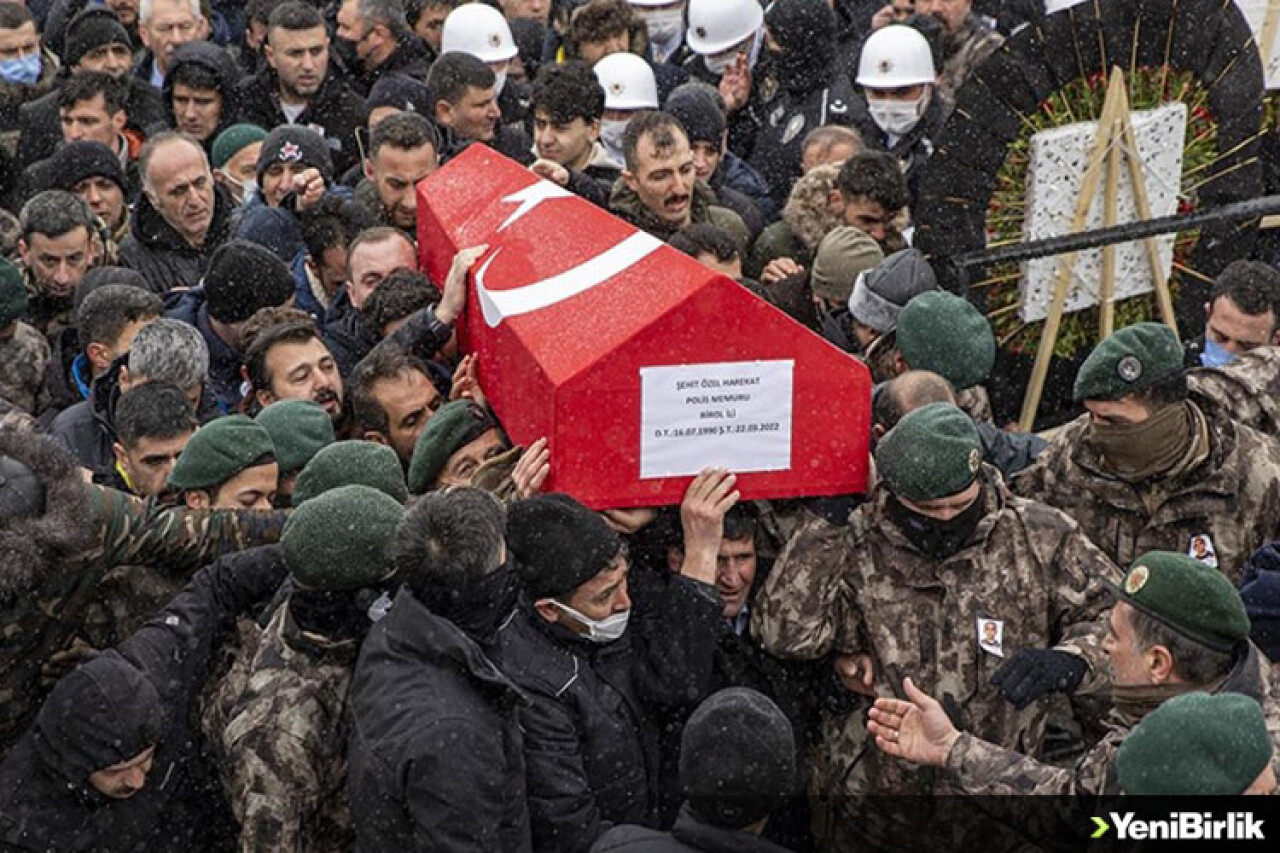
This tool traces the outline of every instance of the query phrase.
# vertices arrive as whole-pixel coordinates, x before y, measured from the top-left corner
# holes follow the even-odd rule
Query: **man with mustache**
[[[628,125],[623,138],[625,165],[621,180],[613,186],[609,210],[637,227],[664,241],[691,224],[707,222],[729,231],[744,252],[750,241],[748,229],[738,215],[714,204],[714,194],[707,185],[697,180],[692,150],[685,131],[673,116],[657,111],[638,113]]]
[[[306,313],[292,308],[283,307],[262,309],[246,323],[243,335],[245,373],[253,388],[252,406],[266,407],[279,400],[309,400],[322,407],[335,424],[342,417],[344,385],[335,360],[319,336],[314,320]]]
[[[19,216],[21,235],[19,245],[29,305],[27,322],[43,335],[49,335],[74,324],[73,296],[93,260],[92,236],[96,227],[96,218],[86,202],[77,196],[63,191],[51,190],[38,194],[24,205]]]

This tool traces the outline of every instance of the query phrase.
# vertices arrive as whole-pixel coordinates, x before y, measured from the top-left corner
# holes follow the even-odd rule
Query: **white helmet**
[[[516,56],[518,51],[507,21],[499,11],[483,3],[467,3],[457,8],[448,15],[443,25],[441,39],[441,53],[458,52],[472,55],[487,63],[496,63],[509,60]]]
[[[700,55],[714,55],[726,51],[757,33],[764,24],[764,12],[758,0],[689,0],[687,38],[689,48]]]
[[[652,68],[642,57],[631,53],[622,52],[607,55],[596,63],[593,69],[605,93],[605,109],[630,110],[658,109],[657,86]]]
[[[920,32],[910,26],[890,25],[875,32],[865,41],[860,58],[856,84],[873,89],[891,89],[936,83],[936,78],[932,53],[928,42]]]

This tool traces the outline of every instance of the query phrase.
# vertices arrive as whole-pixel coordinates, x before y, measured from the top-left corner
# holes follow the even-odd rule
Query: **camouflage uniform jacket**
[[[1168,482],[1145,484],[1141,489],[1107,474],[1097,453],[1085,439],[1089,416],[1085,415],[1064,427],[1032,466],[1013,479],[1011,485],[1018,494],[1059,508],[1078,521],[1090,539],[1120,566],[1129,566],[1139,555],[1155,549],[1192,554],[1191,543],[1197,536],[1208,535],[1216,556],[1217,567],[1238,586],[1244,561],[1263,544],[1280,537],[1280,443],[1207,409],[1210,449],[1207,460]]]
[[[1210,401],[1221,409],[1235,421],[1273,437],[1280,437],[1280,347],[1270,346],[1259,348],[1241,355],[1230,364],[1221,368],[1199,368],[1188,372],[1188,384],[1193,393]]]
[[[1139,719],[1113,712],[1108,717],[1109,732],[1071,768],[1048,765],[963,732],[947,755],[946,768],[949,781],[966,795],[991,798],[1027,795],[1054,796],[1028,809],[1018,809],[1015,803],[984,799],[982,807],[1003,821],[1013,821],[1032,838],[1056,838],[1088,826],[1087,814],[1079,814],[1094,798],[1119,794],[1119,787],[1113,770],[1116,751]],[[1280,687],[1265,656],[1251,642],[1225,680],[1210,693],[1239,693],[1256,699],[1263,708],[1267,728],[1277,748],[1272,758],[1273,769],[1280,773]],[[1006,805],[1014,806],[1010,814],[997,814],[994,810]]]
[[[983,467],[987,513],[961,551],[941,562],[919,552],[884,514],[890,495],[881,485],[842,529],[818,521],[793,538],[768,578],[753,613],[751,629],[768,652],[785,659],[818,659],[831,654],[870,654],[877,696],[899,695],[904,675],[942,702],[956,726],[993,742],[1034,754],[1040,746],[1046,714],[1043,702],[1018,712],[988,681],[1001,665],[1019,650],[1057,647],[1084,655],[1095,673],[1105,672],[1100,615],[1110,601],[1101,580],[1119,581],[1120,572],[1063,513],[1010,495],[994,469]],[[829,715],[822,721],[822,743],[815,756],[811,793],[833,800],[839,810],[857,809],[857,795],[912,795],[947,789],[940,771],[912,766],[879,753],[866,731],[865,710],[840,717]],[[885,843],[904,827],[872,821],[866,811],[834,817],[824,834],[820,806],[817,827],[833,850],[858,842],[833,840],[830,833],[854,832]],[[1002,657],[983,650],[978,645],[978,621],[1003,620]],[[937,842],[910,830],[923,849]]]
[[[90,516],[84,522],[92,528],[95,545],[69,562],[54,566],[32,593],[0,604],[0,752],[6,752],[32,721],[47,691],[41,683],[42,672],[52,657],[73,647],[79,639],[85,610],[95,598],[99,581],[112,567],[123,564],[162,564],[172,572],[190,573],[226,553],[277,540],[287,514],[282,512],[228,511],[200,512],[161,508],[126,494],[88,485]]]
[[[25,321],[46,338],[51,338],[64,329],[76,327],[75,312],[72,296],[54,296],[46,292],[37,282],[29,269],[23,267],[23,278],[28,297],[28,311]]]
[[[44,374],[51,355],[51,349],[46,339],[32,327],[22,322],[16,322],[13,336],[0,342],[0,397],[33,416],[38,414],[49,404],[49,395],[44,382]]]
[[[937,91],[952,103],[956,103],[956,96],[969,74],[1004,44],[1004,37],[985,23],[975,14],[971,14],[960,31],[953,35],[944,36],[943,43],[945,59],[938,80]]]
[[[286,605],[277,608],[254,655],[247,686],[221,739],[231,766],[231,802],[241,826],[240,851],[346,851],[354,841],[346,792],[346,741],[350,723],[346,698],[360,643],[356,640],[332,642],[298,629]]]

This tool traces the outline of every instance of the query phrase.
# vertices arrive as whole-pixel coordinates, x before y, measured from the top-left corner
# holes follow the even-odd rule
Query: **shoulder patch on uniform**
[[[981,466],[982,456],[981,452],[976,447],[970,451],[968,459],[968,464],[970,472],[976,474],[979,470]]]

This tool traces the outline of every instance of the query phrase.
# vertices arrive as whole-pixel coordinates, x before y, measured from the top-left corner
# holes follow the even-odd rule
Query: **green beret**
[[[894,495],[913,501],[930,501],[957,494],[965,490],[977,477],[983,458],[980,438],[971,418],[953,404],[939,402],[911,411],[878,442],[875,452],[877,474]]]
[[[1079,369],[1074,386],[1075,401],[1096,400],[1116,400],[1145,390],[1158,382],[1182,371],[1185,354],[1174,332],[1165,324],[1147,322],[1136,324],[1117,331],[1097,345]]]
[[[995,340],[988,320],[967,300],[944,291],[930,291],[914,297],[902,310],[898,318],[896,343],[904,361],[914,370],[927,370],[941,375],[957,390],[964,390],[986,381],[994,365],[996,349]]]
[[[281,539],[287,565],[295,580],[303,587],[316,590],[351,590],[374,584],[388,577],[393,572],[389,546],[403,514],[403,505],[384,493],[368,486],[356,484],[338,487],[306,502],[293,511],[284,527]]]
[[[263,427],[250,418],[237,414],[216,419],[196,431],[180,455],[168,480],[168,486],[183,491],[210,488],[224,483],[250,467],[275,462],[275,455],[271,437]]]
[[[432,416],[417,439],[409,467],[407,480],[410,493],[416,495],[425,493],[434,487],[437,479],[451,456],[460,449],[498,425],[486,408],[468,400],[457,400],[444,405]]]
[[[317,452],[303,469],[296,482],[292,503],[296,507],[331,490],[342,486],[359,484],[373,488],[403,504],[408,500],[408,494],[400,461],[394,450],[387,446],[368,441],[352,440],[333,443]]]
[[[1230,796],[1242,794],[1262,773],[1271,759],[1273,747],[1260,705],[1253,699],[1237,693],[1210,694],[1198,692],[1170,698],[1149,714],[1124,739],[1116,754],[1117,778],[1124,793],[1139,796],[1176,796],[1193,795]]]
[[[5,328],[26,315],[28,308],[28,296],[21,272],[9,261],[0,258],[0,329]]]
[[[309,400],[281,400],[266,406],[255,419],[270,434],[282,477],[299,472],[318,451],[334,442],[335,437],[331,418],[324,408]]]
[[[1191,640],[1212,649],[1225,652],[1249,636],[1251,627],[1242,599],[1233,584],[1219,571],[1183,554],[1157,551],[1139,557],[1126,575],[1121,586],[1109,585],[1115,596]]]
[[[211,165],[215,168],[221,168],[232,158],[246,147],[254,143],[265,140],[267,134],[265,130],[255,124],[234,124],[227,128],[218,135],[211,146]]]

